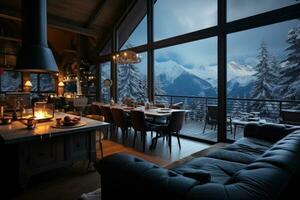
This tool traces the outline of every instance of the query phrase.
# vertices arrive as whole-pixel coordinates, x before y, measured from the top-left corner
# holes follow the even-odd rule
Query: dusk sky
[[[217,24],[217,0],[158,0],[154,7],[154,40],[159,40],[214,26]],[[293,20],[262,27],[228,35],[228,62],[233,60],[243,64],[255,64],[258,49],[261,42],[265,41],[269,48],[270,52],[280,60],[284,58],[286,54],[285,49],[287,46],[286,40],[288,31],[292,28],[300,25],[299,20]],[[169,60],[174,60],[182,65],[189,68],[203,65],[208,66],[215,66],[217,61],[216,52],[217,54],[217,37],[202,40],[157,50],[155,52],[155,60],[158,62]],[[297,0],[228,0],[228,21],[234,20],[260,13],[287,6],[297,3]],[[130,37],[129,40],[135,47],[146,43],[147,39],[147,33],[146,18],[144,18],[140,24]],[[146,62],[142,62],[140,65],[146,64]],[[144,59],[147,54],[143,54]]]

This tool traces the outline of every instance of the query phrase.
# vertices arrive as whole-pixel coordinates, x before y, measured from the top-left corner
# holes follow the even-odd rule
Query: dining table
[[[159,108],[154,106],[150,106],[150,108],[145,108],[145,106],[139,106],[135,107],[131,106],[128,106],[124,104],[115,104],[113,105],[101,103],[93,103],[94,105],[103,106],[107,106],[111,108],[119,108],[123,110],[127,113],[130,113],[131,110],[134,110],[143,111],[147,117],[153,117],[157,118],[162,117],[170,117],[172,112],[180,111],[189,112],[189,110],[180,109],[164,108]]]
[[[172,112],[181,111],[185,112],[186,114],[192,111],[184,109],[183,109],[161,108],[153,106],[151,106],[148,109],[143,106],[139,105],[135,107],[133,106],[128,106],[125,104],[113,104],[115,105],[106,104],[98,102],[93,102],[92,104],[100,106],[98,107],[106,106],[112,108],[117,108],[121,109],[126,113],[128,114],[133,110],[143,111],[145,115],[146,118],[152,118],[151,120],[155,125],[156,120],[159,121],[165,121],[165,125],[167,124],[169,119],[171,116]],[[157,134],[156,137],[152,138],[152,141],[150,147],[152,149],[154,148],[156,143],[157,139],[163,136],[163,135],[158,136]],[[162,124],[160,123],[160,125],[164,125]],[[162,120],[159,119],[164,119]]]

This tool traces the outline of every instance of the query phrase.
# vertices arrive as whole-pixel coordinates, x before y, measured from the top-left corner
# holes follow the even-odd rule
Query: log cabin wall
[[[88,51],[93,48],[90,44],[89,40],[88,40],[87,36],[81,36],[78,34],[49,27],[48,30],[48,45],[52,50],[59,68],[60,72],[55,80],[56,90],[57,93],[57,86],[58,82],[63,80],[64,72],[64,64],[66,52],[73,52],[73,56],[77,56],[77,60],[84,59],[88,59],[89,54]],[[7,19],[1,19],[0,22],[1,31],[0,40],[0,49],[9,48],[16,48],[16,53],[21,45],[21,24],[22,23]],[[22,88],[24,92],[25,87],[24,85],[27,80],[30,80],[30,73],[25,73],[25,71],[22,75]],[[0,68],[8,69],[13,68],[8,66],[5,66],[0,63]]]
[[[88,0],[84,1],[80,0],[48,0],[47,16],[48,20],[48,45],[52,50],[59,68],[61,72],[56,79],[56,92],[57,90],[57,83],[63,79],[63,67],[66,60],[65,57],[76,56],[78,61],[83,59],[91,61],[91,65],[97,63],[92,63],[98,55],[99,50],[111,35],[114,27],[131,6],[137,2],[136,0]],[[20,30],[22,20],[21,15],[21,0],[1,0],[0,5],[0,28],[2,28],[5,20],[6,27],[12,27],[19,28],[20,31],[16,30],[10,31],[9,38],[8,36],[9,41],[1,39],[1,32],[0,35],[0,46],[6,44],[15,44],[20,47],[21,37],[21,28]],[[25,81],[30,78],[30,74],[24,74],[22,81],[23,83],[21,88],[23,88]]]

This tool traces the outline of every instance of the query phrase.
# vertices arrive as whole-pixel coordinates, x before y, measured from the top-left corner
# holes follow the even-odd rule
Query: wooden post
[[[227,122],[226,118],[227,118],[226,106],[227,100],[226,102],[227,94],[227,84],[226,86],[227,74],[226,66],[227,60],[227,48],[226,43],[227,41],[225,29],[226,21],[226,0],[218,0],[218,138],[218,142],[225,142],[226,138],[227,128]]]

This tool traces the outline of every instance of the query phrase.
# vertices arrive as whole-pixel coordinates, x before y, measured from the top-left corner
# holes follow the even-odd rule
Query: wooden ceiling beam
[[[93,38],[95,39],[96,37],[95,35],[90,29],[86,28],[76,25],[68,20],[61,18],[52,16],[48,16],[48,26],[53,28],[62,30],[78,34]],[[8,9],[4,9],[1,5],[0,8],[0,18],[10,19],[11,20],[18,21],[22,21],[21,15],[20,12]]]
[[[48,26],[54,28],[70,32],[76,33],[80,35],[83,35],[89,37],[96,38],[96,37],[92,30],[73,24],[75,23],[71,21],[66,19],[54,16],[49,16],[48,14]]]
[[[128,14],[132,9],[137,2],[137,0],[131,0],[131,2],[126,7],[122,14],[119,18],[115,24],[115,26],[111,27],[107,32],[101,39],[102,40],[98,40],[96,47],[96,51],[99,53],[106,43],[111,38],[114,28],[115,30],[117,26],[118,27]]]
[[[0,36],[0,40],[10,41],[15,42],[21,43],[21,39],[17,38],[10,37]]]
[[[100,0],[100,1],[93,12],[92,13],[89,17],[89,18],[85,24],[85,26],[83,27],[89,28],[94,22],[101,13],[103,9],[104,5],[105,4],[107,0]]]
[[[9,19],[9,20],[18,21],[22,21],[21,16],[19,12],[8,9],[4,9],[3,6],[0,6],[0,18]]]

